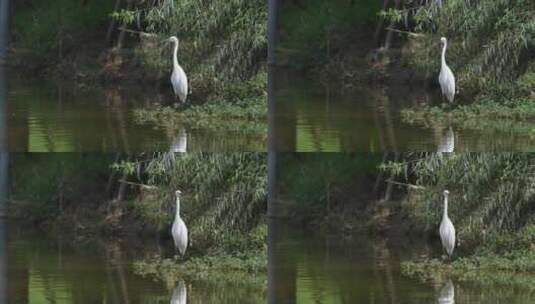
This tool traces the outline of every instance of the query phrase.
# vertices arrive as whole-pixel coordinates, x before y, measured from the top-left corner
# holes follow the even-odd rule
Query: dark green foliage
[[[47,154],[31,153],[29,154],[10,154],[10,161],[10,208],[14,216],[36,221],[50,220],[61,215],[64,210],[72,208],[81,208],[85,207],[91,209],[97,207],[107,199],[106,194],[100,188],[106,181],[110,171],[109,166],[113,159],[111,155],[103,154],[85,154],[55,153]]]
[[[266,32],[267,12],[267,5],[265,1],[259,0],[239,0],[229,1],[221,0],[213,1],[187,0],[185,1],[175,1],[174,6],[167,1],[163,1],[155,7],[136,9],[133,14],[145,17],[144,27],[147,32],[155,33],[163,39],[173,35],[178,37],[180,41],[179,50],[179,60],[183,65],[196,89],[211,92],[222,87],[227,80],[243,80],[251,78],[258,72],[266,58],[267,44]],[[144,51],[145,62],[157,70],[165,71],[169,70],[169,61],[162,59],[171,58],[171,52],[167,49],[149,49]]]
[[[63,44],[62,48],[75,47],[81,46],[73,43],[79,41],[77,36],[82,32],[89,31],[102,26],[105,23],[113,9],[113,1],[105,0],[80,1],[66,0],[56,0],[52,1],[40,0],[35,0],[31,1],[26,1],[22,4],[23,1],[13,1],[15,12],[12,19],[12,25],[13,41],[16,47],[22,49],[27,49],[37,56],[45,58],[51,54],[51,51],[55,50]]]
[[[329,215],[331,211],[338,211],[357,206],[356,196],[363,193],[370,194],[372,190],[369,185],[370,181],[366,175],[375,172],[381,160],[381,154],[355,153],[308,153],[303,154],[280,154],[278,161],[278,171],[285,173],[277,178],[277,191],[283,200],[289,201],[290,214],[300,220],[307,221],[317,221]]]
[[[529,93],[522,89],[521,78],[532,78],[533,69],[527,69],[535,61],[535,3],[529,0],[485,0],[475,1],[454,0],[442,1],[443,7],[439,9],[434,0],[423,6],[420,1],[409,1],[411,8],[401,11],[402,16],[412,16],[413,22],[409,24],[409,29],[428,34],[423,38],[425,47],[415,50],[415,63],[418,67],[431,71],[437,71],[439,67],[439,50],[437,46],[440,36],[446,36],[448,40],[447,62],[454,72],[462,96],[473,95],[486,96],[500,102],[510,101],[517,97],[529,97]],[[390,17],[395,20],[397,15],[392,13]]]
[[[430,229],[436,234],[443,210],[443,189],[451,191],[448,212],[454,224],[459,244],[450,263],[428,258],[404,262],[401,269],[405,275],[441,284],[450,279],[454,280],[472,282],[479,285],[494,285],[528,288],[532,288],[535,281],[535,257],[533,247],[535,243],[535,190],[534,186],[535,170],[535,155],[524,153],[468,153],[456,154],[414,153],[406,156],[403,162],[385,164],[382,168],[396,175],[405,181],[417,185],[418,189],[410,190],[406,200],[402,204],[402,209],[407,216],[407,222],[413,223],[418,231]]]
[[[248,233],[260,224],[267,207],[267,180],[266,157],[265,153],[228,153],[223,154],[209,153],[195,153],[183,154],[159,153],[152,156],[146,161],[139,161],[135,165],[138,169],[129,172],[144,172],[140,177],[142,181],[158,187],[157,195],[144,201],[134,203],[134,207],[139,206],[144,220],[156,220],[153,224],[168,227],[172,221],[174,215],[175,205],[174,191],[179,188],[183,194],[181,210],[182,216],[190,228],[190,235],[195,244],[196,248],[207,248],[223,244],[227,238],[232,239],[244,233]]]
[[[498,237],[502,234],[516,232],[535,220],[535,193],[533,185],[535,174],[535,155],[520,153],[466,153],[446,155],[441,156],[433,153],[427,154],[415,154],[400,163],[391,163],[383,167],[411,183],[421,186],[423,190],[412,191],[403,206],[411,219],[416,222],[433,229],[437,228],[442,212],[442,191],[447,188],[450,192],[450,204],[449,213],[455,225],[459,239],[463,241],[462,246],[472,247]]]
[[[300,67],[320,64],[325,62],[338,51],[357,38],[364,29],[363,27],[374,21],[376,14],[380,8],[380,2],[373,0],[359,0],[355,1],[337,0],[326,1],[320,0],[302,1],[283,1],[279,13],[280,35],[277,47],[278,56],[287,56],[288,64],[295,67]]]
[[[167,106],[160,106],[147,109],[139,109],[134,111],[135,118],[137,122],[142,123],[150,122],[157,126],[172,130],[185,125],[195,129],[199,129],[215,131],[219,131],[223,130],[244,133],[251,133],[266,134],[267,130],[267,101],[265,88],[267,81],[267,73],[260,72],[250,80],[237,82],[229,82],[223,87],[221,91],[216,92],[207,102],[200,105],[193,105],[178,113],[173,107]]]

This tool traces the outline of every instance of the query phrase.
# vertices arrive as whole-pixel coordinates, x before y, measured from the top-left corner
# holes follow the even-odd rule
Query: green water
[[[296,226],[284,221],[273,221],[270,227],[271,241],[269,266],[271,275],[270,303],[371,303],[504,303],[533,303],[535,296],[534,292],[507,287],[494,286],[490,287],[480,287],[469,283],[454,281],[445,284],[423,283],[403,276],[400,271],[400,261],[435,252],[440,252],[440,248],[425,241],[392,235],[370,237],[365,233],[355,233],[350,235],[339,233],[324,233]]]
[[[6,271],[0,277],[0,290],[4,290],[2,303],[30,303],[34,304],[49,303],[67,304],[72,303],[171,303],[222,303],[263,303],[264,296],[257,291],[241,287],[239,281],[233,284],[225,283],[179,280],[176,286],[166,286],[161,282],[139,276],[132,271],[132,263],[136,260],[157,255],[172,256],[173,252],[169,242],[152,239],[126,238],[119,240],[106,240],[95,238],[77,238],[58,234],[53,237],[44,236],[43,231],[21,227],[3,222],[0,225],[0,250],[0,271]]]
[[[443,123],[438,123],[431,127],[411,125],[402,121],[400,111],[405,108],[416,106],[423,103],[440,103],[439,92],[432,89],[427,90],[403,84],[374,86],[362,84],[355,84],[354,88],[346,89],[335,83],[326,84],[290,70],[278,69],[275,81],[275,125],[274,129],[275,147],[277,151],[298,151],[303,152],[316,151],[320,152],[357,151],[371,152],[384,151],[453,151],[457,152],[478,151],[532,151],[535,146],[535,138],[531,135],[535,125],[518,124],[519,129],[506,127],[502,128],[463,129]]]
[[[171,89],[146,87],[135,85],[118,85],[106,88],[80,87],[68,82],[55,82],[42,78],[26,79],[12,71],[6,71],[7,86],[0,86],[1,96],[6,99],[3,103],[6,142],[8,151],[26,152],[124,152],[173,151],[177,152],[192,151],[265,151],[264,136],[254,133],[217,130],[193,129],[186,125],[179,125],[171,130],[157,128],[153,125],[137,123],[134,118],[133,110],[143,108],[149,108],[157,104],[168,104],[172,98]]]

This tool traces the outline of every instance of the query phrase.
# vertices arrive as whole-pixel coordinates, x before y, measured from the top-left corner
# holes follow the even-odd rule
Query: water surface
[[[176,286],[167,286],[163,283],[149,278],[144,278],[134,273],[131,266],[134,261],[156,255],[173,256],[169,242],[162,244],[155,240],[134,238],[109,241],[96,238],[79,238],[74,241],[72,236],[60,235],[53,237],[46,236],[39,230],[19,227],[10,223],[0,222],[0,291],[5,303],[56,303],[60,304],[81,303],[95,304],[102,303],[203,303],[264,303],[263,295],[253,290],[239,287],[239,281],[234,284],[220,284],[212,282],[177,280]]]
[[[535,296],[528,291],[517,290],[513,288],[496,286],[483,288],[465,282],[451,281],[438,285],[431,283],[423,283],[403,276],[400,271],[400,261],[440,251],[436,246],[432,246],[422,240],[392,235],[371,237],[366,232],[347,235],[340,233],[325,233],[293,226],[287,221],[273,221],[270,226],[270,265],[270,303],[359,303],[363,304],[404,303],[533,303]]]
[[[430,127],[409,124],[401,120],[401,109],[427,104],[441,104],[438,89],[420,87],[403,83],[391,84],[355,84],[351,89],[336,83],[330,83],[309,77],[305,74],[286,69],[276,69],[274,101],[275,105],[275,125],[274,129],[275,147],[277,151],[321,152],[354,151],[372,152],[383,151],[441,151],[445,152],[486,151],[533,151],[535,147],[535,139],[532,135],[535,124],[515,124],[501,128],[461,129],[443,122],[438,122]]]
[[[148,87],[143,87],[133,84],[123,84],[105,88],[79,86],[66,81],[54,81],[44,78],[27,79],[13,71],[1,68],[0,82],[0,104],[2,108],[0,123],[6,126],[4,149],[13,152],[107,152],[172,151],[176,152],[195,151],[265,151],[264,135],[252,132],[241,132],[193,128],[186,125],[179,125],[171,130],[158,128],[151,123],[137,123],[133,114],[135,109],[150,108],[157,104],[169,104],[172,99],[171,89]]]

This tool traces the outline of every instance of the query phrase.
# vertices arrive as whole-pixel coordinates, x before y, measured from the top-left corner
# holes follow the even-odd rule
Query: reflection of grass
[[[280,15],[281,38],[277,49],[278,57],[287,57],[284,61],[294,67],[301,67],[325,63],[332,54],[347,47],[348,41],[352,41],[356,32],[366,24],[374,20],[380,8],[378,1],[366,0],[353,1],[335,0],[328,1],[318,0],[310,0],[305,3],[300,3],[287,1],[283,3]]]

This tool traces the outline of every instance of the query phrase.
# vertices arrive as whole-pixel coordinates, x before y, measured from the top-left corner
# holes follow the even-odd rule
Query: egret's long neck
[[[180,216],[180,200],[178,196],[176,198],[176,209],[175,218],[179,218]]]
[[[178,49],[178,43],[176,43],[174,44],[173,61],[173,65],[176,70],[178,67],[178,61],[177,57]],[[178,198],[177,199],[178,201]]]
[[[447,46],[447,42],[445,42],[442,50],[441,61],[441,63],[443,67],[446,66],[445,55]],[[175,57],[176,59],[176,56]]]
[[[444,198],[444,205],[443,218],[449,217],[448,216],[448,195],[445,195]]]

